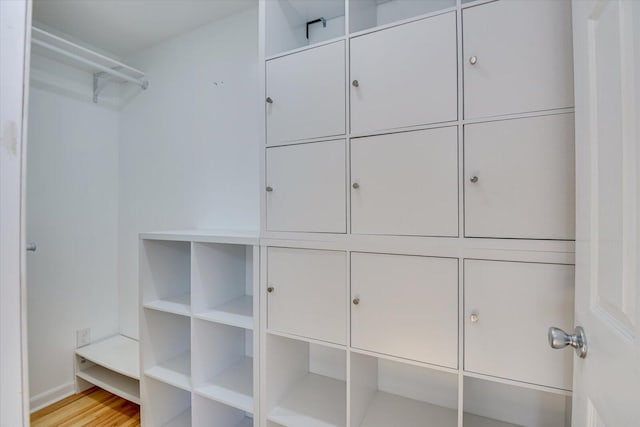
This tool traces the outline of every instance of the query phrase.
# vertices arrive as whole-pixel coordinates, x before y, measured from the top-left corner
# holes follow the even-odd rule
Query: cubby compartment
[[[336,38],[345,36],[345,0],[270,0],[265,2],[267,23],[266,30],[266,51],[269,56]]]
[[[192,257],[192,284],[193,298],[192,311],[195,318],[216,322],[253,330],[254,324],[253,308],[254,304],[253,297],[254,269],[253,263],[254,251],[253,246],[236,245],[216,243],[194,243]]]
[[[464,378],[464,410],[463,427],[571,427],[571,396],[564,394],[558,394],[475,378],[468,377]]]
[[[192,427],[191,406],[191,393],[148,377],[143,382],[142,388],[143,398],[145,403],[142,407],[142,421],[145,426],[164,427]]]
[[[190,312],[190,243],[178,241],[148,240],[142,240],[140,247],[140,275],[142,295],[142,304],[146,308],[188,316]]]
[[[456,5],[456,0],[431,0],[427,1],[407,0],[350,0],[349,4],[350,18],[350,33],[353,33],[388,24],[401,21],[455,7]]]
[[[319,427],[346,426],[346,350],[282,337],[268,334],[266,344],[266,393],[265,397],[267,420],[283,427]]]
[[[213,401],[195,394],[192,401],[193,407],[193,426],[200,427],[254,427],[254,419],[246,413],[233,407],[228,406],[221,403]]]
[[[185,390],[191,390],[190,345],[190,318],[148,309],[144,309],[141,318],[141,335],[147,337],[142,343],[142,362],[143,372],[147,376]]]
[[[254,413],[253,352],[253,331],[241,328],[194,319],[193,324],[193,379],[194,393],[200,396],[217,401],[224,404],[248,413]]]
[[[418,425],[428,427],[458,427],[458,375],[417,366],[379,358],[363,354],[351,353],[351,380],[350,385],[351,427],[414,427]]]

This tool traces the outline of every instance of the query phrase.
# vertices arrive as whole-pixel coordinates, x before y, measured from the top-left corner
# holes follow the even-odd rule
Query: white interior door
[[[573,0],[573,15],[576,112],[576,180],[577,202],[576,247],[576,325],[582,326],[586,333],[588,353],[585,359],[575,359],[574,378],[573,425],[577,427],[616,427],[637,426],[640,419],[640,261],[638,249],[640,226],[638,203],[640,199],[640,143],[640,77],[640,2],[629,0]]]

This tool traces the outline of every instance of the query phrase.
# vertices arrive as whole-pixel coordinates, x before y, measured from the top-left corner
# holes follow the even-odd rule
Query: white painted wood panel
[[[574,267],[569,265],[562,265],[473,260],[465,260],[464,266],[465,282],[465,370],[478,373],[562,389],[570,390],[572,385],[572,352],[559,352],[550,348],[547,341],[547,330],[550,324],[568,330],[573,330]],[[473,322],[472,315],[477,315],[477,321]]]
[[[346,144],[344,140],[336,140],[315,143],[268,148],[266,154],[266,185],[272,189],[266,196],[267,226],[268,231],[292,231],[346,233]]]
[[[458,236],[458,160],[457,127],[449,127],[355,139],[351,140],[351,233],[362,234],[418,235],[429,236]]]
[[[351,315],[351,346],[358,348],[452,368],[457,368],[458,341],[458,262],[454,259],[379,254],[351,253],[351,292],[352,296]],[[353,303],[354,298],[359,300],[357,305]]]
[[[266,94],[273,102],[267,104],[266,114],[267,128],[267,143],[272,144],[306,139],[339,135],[345,134],[346,127],[345,120],[346,99],[345,88],[345,41],[334,43],[303,51],[268,61],[266,65]]]
[[[571,5],[569,1],[546,0],[528,1],[508,1],[504,0],[473,7],[463,10],[464,118],[476,118],[570,107],[574,106],[573,93],[573,68],[571,22]],[[476,58],[475,64],[471,63],[472,56]]]
[[[280,248],[270,247],[267,252],[267,271],[268,287],[273,287],[273,291],[268,294],[267,328],[278,331],[339,344],[346,344],[347,328],[346,312],[347,308],[347,256],[345,252]]]
[[[456,23],[455,13],[452,12],[357,37],[350,41],[351,81],[351,132],[356,133],[457,120],[457,68]],[[352,84],[355,79],[359,82],[357,87]]]
[[[477,237],[544,239],[574,239],[575,218],[574,137],[573,113],[465,125],[464,131],[465,195],[465,237]],[[475,176],[478,182],[472,182]]]

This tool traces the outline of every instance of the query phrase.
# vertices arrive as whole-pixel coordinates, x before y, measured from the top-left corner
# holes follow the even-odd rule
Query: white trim
[[[70,382],[56,387],[34,396],[30,400],[30,413],[33,413],[48,406],[64,399],[76,393],[75,382]]]

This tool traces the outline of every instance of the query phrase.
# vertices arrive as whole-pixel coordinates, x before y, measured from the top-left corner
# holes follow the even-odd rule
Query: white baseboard
[[[54,388],[34,396],[30,400],[30,412],[32,413],[59,401],[76,393],[75,386],[76,388],[75,382],[71,382]]]

